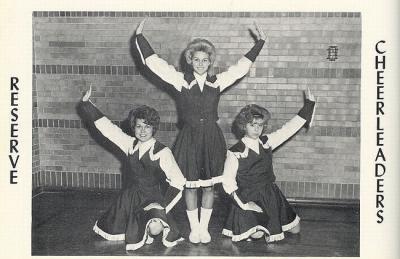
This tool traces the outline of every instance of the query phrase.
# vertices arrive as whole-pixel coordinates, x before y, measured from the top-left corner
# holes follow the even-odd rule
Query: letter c
[[[380,54],[383,54],[387,51],[383,50],[385,51],[380,50],[379,46],[381,42],[382,43],[386,43],[386,42],[385,40],[381,40],[377,42],[375,46],[375,48],[376,52]]]

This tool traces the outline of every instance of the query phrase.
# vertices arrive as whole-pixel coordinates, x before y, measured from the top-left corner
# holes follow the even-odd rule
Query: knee
[[[163,227],[161,223],[159,222],[154,221],[150,223],[148,227],[149,229],[150,234],[152,235],[156,235],[160,234],[163,229]]]
[[[300,223],[298,223],[295,227],[287,231],[293,234],[298,234],[300,231]]]
[[[214,193],[214,187],[212,186],[208,187],[206,187],[202,188],[203,193],[206,194],[210,194],[210,195]]]
[[[195,195],[197,192],[197,188],[186,188],[185,191],[185,193],[191,195]]]

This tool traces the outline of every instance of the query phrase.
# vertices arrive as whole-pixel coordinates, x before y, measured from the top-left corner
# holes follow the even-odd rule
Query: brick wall
[[[150,16],[145,27],[145,34],[158,54],[178,69],[181,51],[191,39],[199,37],[207,38],[215,44],[217,50],[216,71],[223,70],[242,56],[254,43],[247,30],[255,20],[262,26],[268,36],[267,43],[247,76],[236,85],[223,94],[219,106],[220,124],[229,146],[235,143],[236,139],[230,131],[232,119],[243,106],[250,103],[256,103],[269,109],[272,114],[269,130],[275,129],[296,114],[303,102],[301,91],[309,87],[318,98],[318,103],[313,128],[302,131],[274,153],[274,166],[279,185],[288,197],[307,198],[359,199],[360,159],[360,134],[361,18],[359,13],[241,13],[123,12],[33,12],[33,74],[34,78],[33,93],[33,148],[34,152],[33,187],[108,189],[121,188],[121,162],[113,150],[101,141],[95,141],[84,126],[76,112],[76,104],[90,84],[94,86],[93,100],[107,116],[118,124],[126,118],[129,110],[141,104],[148,104],[160,111],[162,123],[156,138],[171,147],[177,134],[175,103],[165,90],[150,83],[139,73],[130,54],[130,38],[136,26],[145,15]],[[329,62],[327,48],[332,45],[338,46],[338,60]]]

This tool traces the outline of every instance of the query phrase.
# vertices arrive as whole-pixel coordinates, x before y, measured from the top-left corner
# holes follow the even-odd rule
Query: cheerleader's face
[[[208,71],[210,64],[211,64],[210,59],[208,54],[202,51],[197,51],[195,52],[194,52],[191,60],[192,62],[193,69],[197,74],[202,75]]]
[[[246,124],[245,131],[246,136],[253,139],[258,139],[261,135],[263,131],[264,125],[264,120],[260,118],[256,118],[251,122]]]
[[[144,142],[145,142],[152,138],[153,134],[153,127],[150,125],[145,123],[144,120],[145,119],[136,119],[135,128],[134,126],[135,134],[136,137],[139,141]]]

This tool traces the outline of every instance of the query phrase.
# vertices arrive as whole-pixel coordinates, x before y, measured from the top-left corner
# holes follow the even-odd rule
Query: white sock
[[[202,243],[208,243],[211,241],[211,237],[208,231],[208,227],[211,216],[213,209],[209,209],[201,207],[200,218],[200,239]]]
[[[200,241],[199,233],[200,231],[200,225],[198,215],[198,208],[195,209],[190,211],[188,210],[186,211],[190,225],[191,232],[190,233],[189,238],[190,242],[195,243],[199,243]]]

